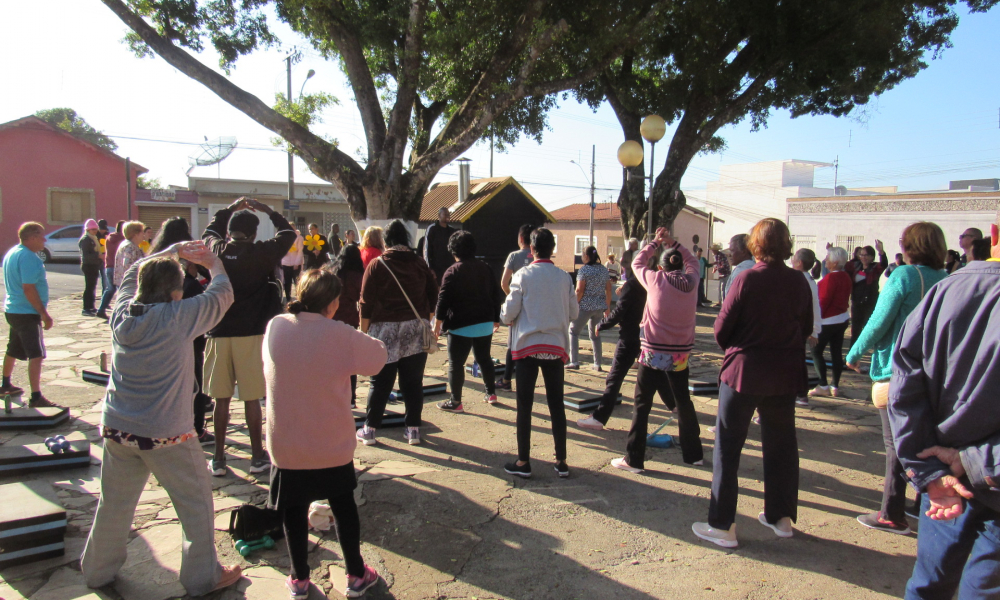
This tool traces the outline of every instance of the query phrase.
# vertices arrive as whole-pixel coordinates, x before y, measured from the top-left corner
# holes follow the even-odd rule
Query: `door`
[[[158,232],[164,221],[173,217],[183,217],[187,222],[190,230],[193,224],[192,219],[191,206],[182,204],[166,204],[146,205],[140,204],[138,207],[138,220],[154,230],[154,234]],[[197,237],[196,232],[192,231],[192,236]]]
[[[78,242],[83,233],[82,225],[72,225],[58,229],[50,234],[46,242],[46,246],[53,258],[80,258],[80,252]]]

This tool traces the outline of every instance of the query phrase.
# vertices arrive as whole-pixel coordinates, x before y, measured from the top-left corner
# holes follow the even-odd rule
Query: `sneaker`
[[[625,457],[613,459],[610,463],[612,467],[622,470],[635,474],[643,473],[643,469],[633,467],[629,465]]]
[[[419,427],[406,427],[404,433],[404,437],[409,445],[419,445],[421,442],[420,432]]]
[[[882,518],[880,512],[866,514],[857,516],[857,521],[868,528],[884,531],[901,535],[907,535],[911,533],[908,524],[898,523],[894,523],[888,520]]]
[[[830,396],[833,397],[839,397],[839,388],[834,386],[829,387],[830,392]]]
[[[30,398],[28,404],[29,408],[59,408],[59,406],[53,403],[43,396],[40,395],[36,398]]]
[[[511,391],[512,389],[512,382],[504,380],[503,378],[498,378],[495,383],[496,390]]]
[[[808,392],[808,396],[811,397],[831,396],[830,387],[828,386],[817,385],[814,389]]]
[[[795,405],[801,407],[808,407],[809,405],[808,398],[806,397],[797,397],[795,400]]]
[[[579,427],[586,429],[599,431],[604,429],[604,425],[600,421],[596,420],[593,416],[589,416],[578,420],[577,423]]]
[[[269,455],[265,452],[260,458],[251,460],[249,469],[249,473],[254,474],[263,473],[269,471],[271,465]]]
[[[96,312],[94,316],[101,319],[105,321],[109,321],[109,314],[108,316],[106,312]]]
[[[752,419],[752,423],[756,425],[760,425],[760,417],[757,415],[755,415]]]
[[[604,371],[602,366],[599,364],[594,364],[592,368],[594,371],[598,372],[602,372]]]
[[[531,478],[531,471],[530,462],[528,462],[523,465],[518,465],[516,461],[504,464],[504,469],[506,473],[519,476],[523,478]]]
[[[213,589],[213,592],[226,588],[238,582],[242,576],[242,567],[235,565],[230,566],[222,566],[222,574],[219,581]]]
[[[565,369],[568,370],[578,370],[581,368],[580,367],[579,363],[571,363],[573,362],[565,364]]]
[[[691,465],[694,466],[704,466],[704,460],[702,459],[692,462]]]
[[[0,386],[0,395],[18,395],[23,394],[23,388],[18,387],[11,384],[6,386]]]
[[[199,437],[199,443],[204,446],[213,445],[215,441],[216,437],[206,429]]]
[[[215,407],[215,402],[211,400],[205,407],[204,411],[206,414],[213,413],[214,413]]]
[[[736,548],[738,544],[736,536],[736,527],[734,523],[728,531],[715,528],[704,522],[697,522],[692,525],[692,530],[695,535],[700,538],[726,548]]]
[[[304,600],[308,598],[310,592],[311,582],[309,579],[292,579],[291,575],[289,575],[286,580],[286,586],[290,593],[290,598],[293,600]]]
[[[357,440],[367,447],[378,443],[375,437],[375,429],[365,425],[357,430],[356,435]]]
[[[211,473],[213,477],[221,477],[226,475],[227,469],[225,460],[219,460],[211,459],[208,464],[208,468]]]
[[[89,310],[82,310],[81,315],[91,317],[96,316],[97,312],[96,309],[91,309]]]
[[[492,405],[497,403],[498,402],[498,398],[496,394],[490,394],[488,393],[484,395],[484,399],[486,403]]]
[[[443,401],[436,404],[437,408],[444,411],[451,412],[460,413],[464,413],[464,408],[461,402],[456,403],[453,398],[448,400]]]
[[[570,473],[568,466],[565,461],[560,461],[554,465],[554,469],[557,473],[560,478],[568,478]]]
[[[777,536],[783,538],[789,538],[793,536],[793,531],[790,517],[784,517],[780,519],[774,524],[768,523],[765,517],[765,513],[762,512],[757,516],[760,523],[772,529]]]
[[[380,576],[372,567],[365,565],[365,574],[362,578],[348,575],[347,580],[347,587],[344,593],[345,597],[352,598],[361,597],[364,593],[378,582]]]

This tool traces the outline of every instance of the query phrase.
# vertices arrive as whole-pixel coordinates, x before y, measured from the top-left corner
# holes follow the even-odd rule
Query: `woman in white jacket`
[[[555,246],[555,238],[549,229],[539,228],[531,233],[531,253],[536,260],[513,275],[509,292],[501,311],[501,321],[510,326],[510,346],[515,365],[515,376],[517,384],[517,432],[518,460],[506,464],[504,468],[507,473],[526,478],[531,477],[530,456],[531,415],[535,385],[540,370],[544,380],[552,427],[556,458],[555,470],[560,477],[569,477],[569,470],[566,461],[566,420],[563,399],[564,365],[569,359],[568,327],[570,321],[578,316],[579,307],[569,274],[554,265],[550,259]]]

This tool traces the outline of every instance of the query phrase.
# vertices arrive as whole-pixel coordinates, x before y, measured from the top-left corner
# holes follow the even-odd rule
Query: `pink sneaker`
[[[347,586],[344,595],[349,598],[354,598],[361,597],[364,593],[378,582],[379,576],[377,572],[371,567],[366,565],[364,577],[356,577],[349,574],[347,578]]]
[[[290,574],[286,580],[286,586],[290,593],[290,598],[293,600],[304,600],[308,598],[310,591],[310,579],[292,579]]]

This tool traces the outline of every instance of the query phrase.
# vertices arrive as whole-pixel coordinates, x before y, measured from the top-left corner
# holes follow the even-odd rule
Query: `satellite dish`
[[[206,137],[205,142],[199,145],[201,153],[196,156],[189,157],[189,162],[191,166],[188,173],[195,167],[200,166],[207,166],[219,163],[230,155],[237,146],[237,139],[234,137],[221,137],[214,140],[210,140]]]

